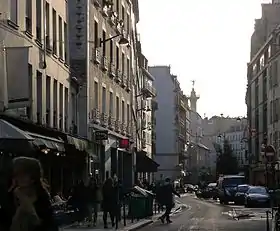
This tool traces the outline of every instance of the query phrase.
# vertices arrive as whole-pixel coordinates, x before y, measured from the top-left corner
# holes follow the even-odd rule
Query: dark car
[[[266,188],[262,186],[250,186],[247,192],[245,193],[244,202],[245,207],[269,207],[270,205],[270,196],[268,191],[267,188]]]
[[[234,203],[238,205],[244,205],[244,202],[245,194],[248,190],[250,186],[246,184],[242,185],[237,186],[236,195],[235,193]]]

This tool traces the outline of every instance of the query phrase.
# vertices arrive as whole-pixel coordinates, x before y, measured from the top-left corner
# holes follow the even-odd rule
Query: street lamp
[[[109,41],[110,41],[115,38],[121,36],[121,38],[120,38],[118,43],[120,44],[118,45],[126,46],[124,45],[129,45],[129,40],[126,38],[125,38],[123,34],[118,34],[116,35],[111,37],[107,39],[102,40],[101,37],[99,41],[98,47],[101,47],[102,45],[103,44]]]

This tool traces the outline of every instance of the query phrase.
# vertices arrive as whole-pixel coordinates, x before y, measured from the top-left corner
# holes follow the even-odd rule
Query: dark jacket
[[[178,195],[176,196],[180,197],[180,194],[175,191],[172,185],[173,184],[166,184],[160,187],[160,193],[161,203],[164,205],[168,205],[170,206],[174,204],[173,198],[173,194]]]
[[[40,188],[37,192],[37,200],[34,204],[34,208],[35,208],[37,214],[41,221],[41,224],[30,231],[58,231],[58,227],[55,223],[53,216],[53,211],[51,205],[49,194],[44,190]],[[0,230],[3,231],[9,231],[11,226],[13,217],[15,214],[16,210],[16,206],[15,206],[13,193],[8,193],[6,196],[6,201],[1,204],[0,213]]]

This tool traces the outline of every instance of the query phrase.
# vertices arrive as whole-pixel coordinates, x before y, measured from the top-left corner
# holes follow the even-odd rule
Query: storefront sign
[[[95,140],[97,141],[104,140],[108,140],[108,131],[104,130],[100,131],[95,131],[94,135],[95,133]]]

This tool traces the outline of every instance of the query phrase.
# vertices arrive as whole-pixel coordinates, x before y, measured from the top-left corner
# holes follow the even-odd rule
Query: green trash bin
[[[141,219],[147,217],[147,200],[148,196],[147,191],[137,186],[136,186],[132,188],[130,193],[129,194],[129,208],[128,217],[130,218],[137,219]]]

